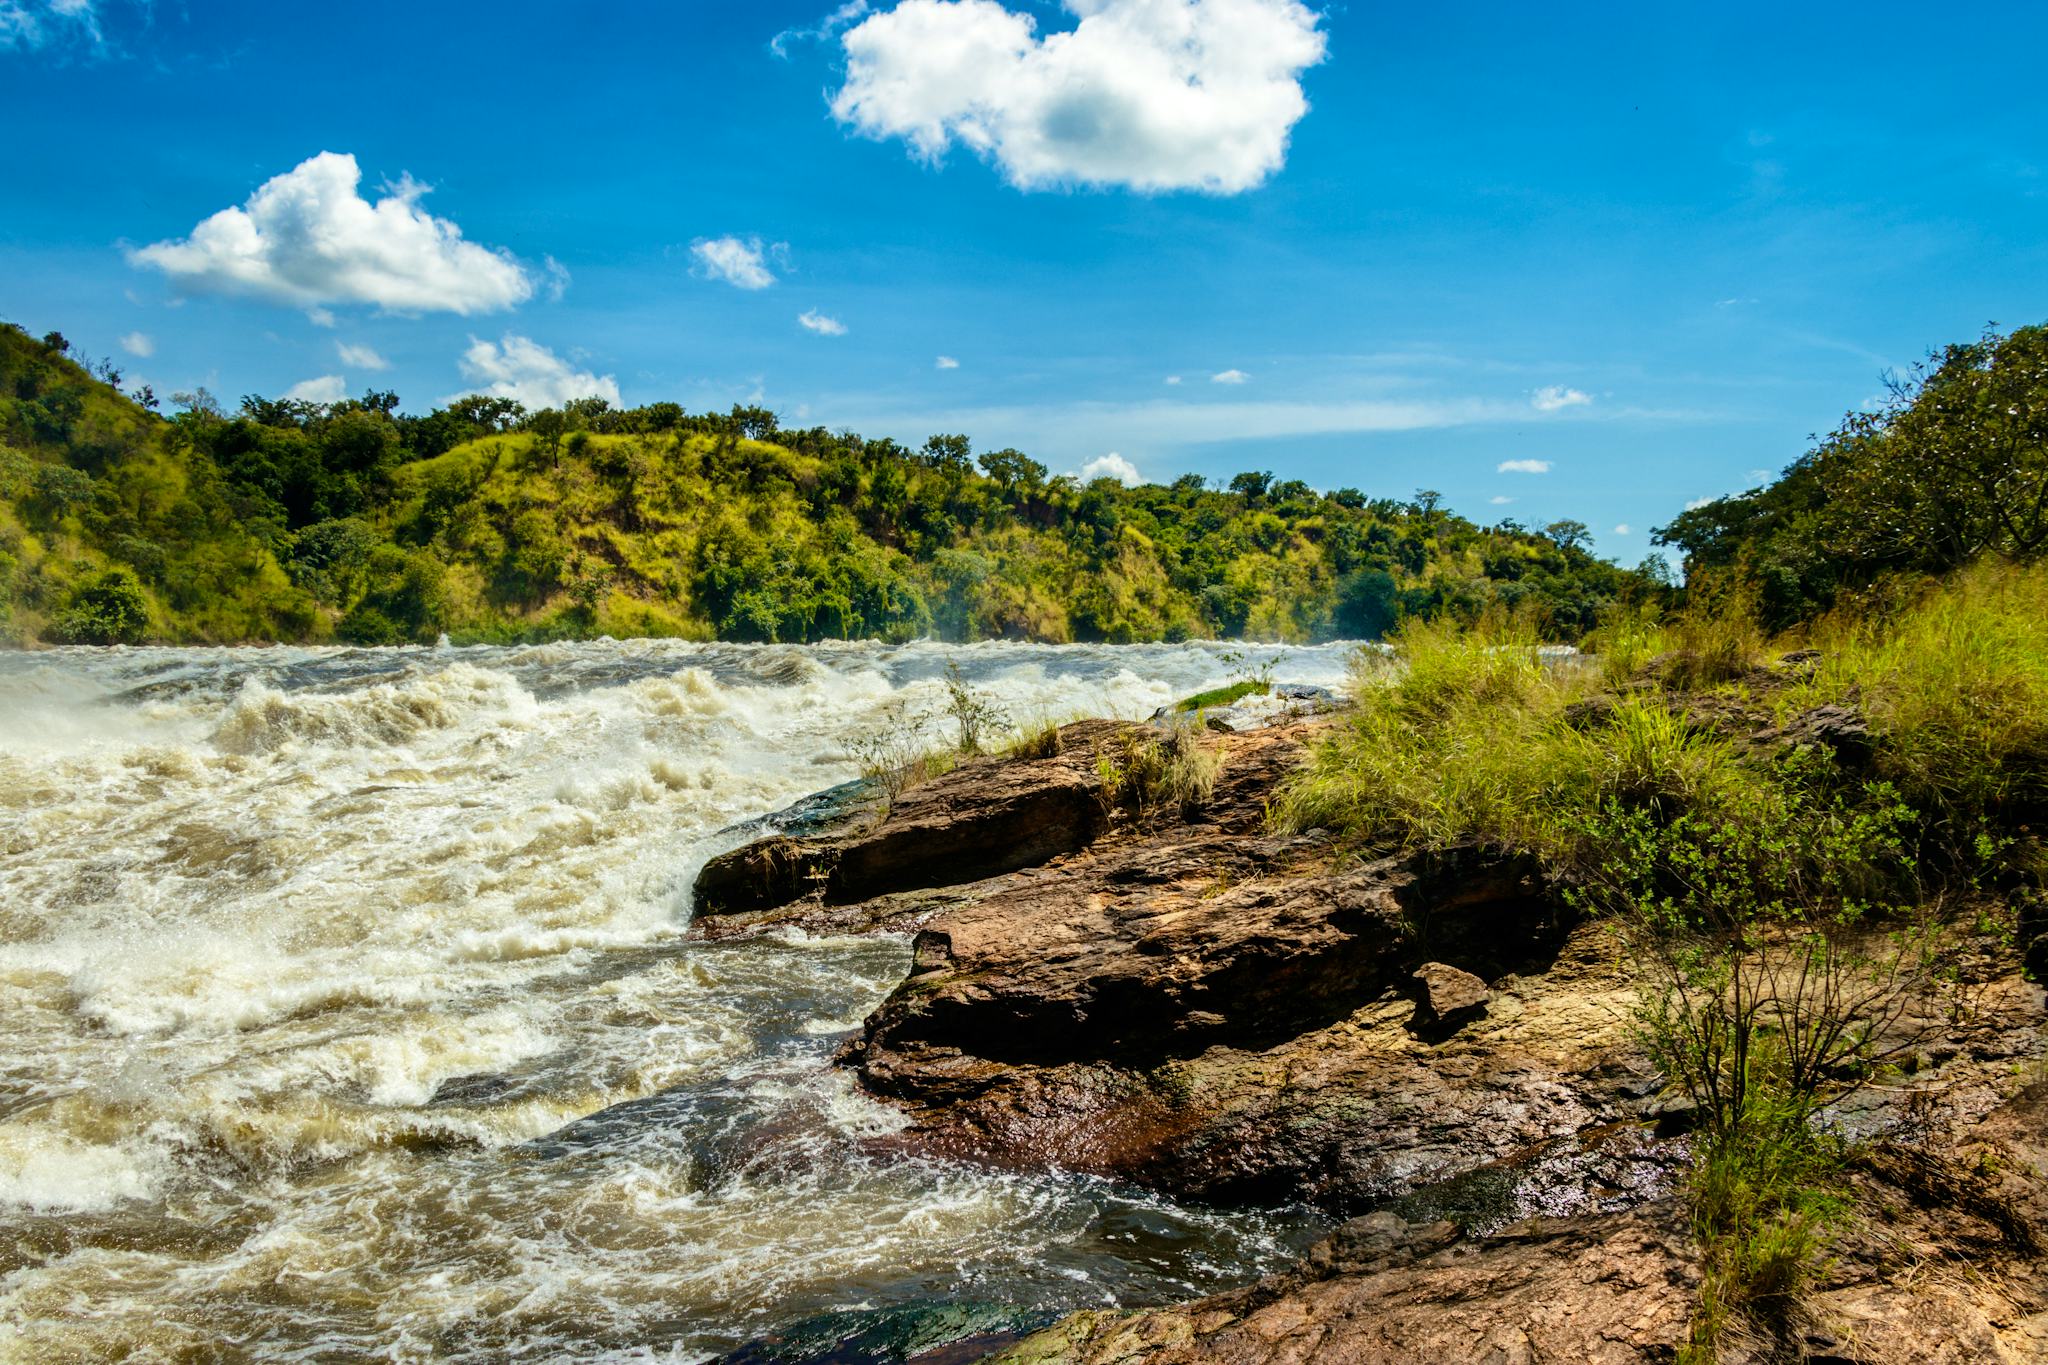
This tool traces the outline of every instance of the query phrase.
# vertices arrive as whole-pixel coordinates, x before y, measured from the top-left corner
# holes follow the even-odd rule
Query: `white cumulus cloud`
[[[1211,383],[1226,385],[1241,385],[1247,382],[1250,377],[1246,372],[1233,368],[1222,371],[1211,376]]]
[[[1686,511],[1698,510],[1710,505],[1718,499],[1710,497],[1700,497],[1686,501],[1684,507]]]
[[[1621,523],[1614,527],[1613,534],[1620,536],[1627,536],[1632,534],[1632,527],[1627,523]]]
[[[1497,464],[1497,472],[1504,473],[1546,474],[1552,469],[1551,461],[1536,459],[1512,459]]]
[[[460,361],[461,373],[477,387],[467,391],[513,399],[531,409],[559,407],[571,399],[600,396],[615,406],[620,404],[620,393],[614,377],[577,370],[546,347],[526,337],[507,334],[499,343],[473,338]]]
[[[390,363],[371,346],[337,342],[337,353],[343,364],[352,368],[380,371],[390,369]]]
[[[1178,375],[1170,375],[1165,378],[1164,383],[1168,386],[1179,386],[1182,382],[1182,376]]]
[[[1492,505],[1499,506],[1505,506],[1513,503],[1518,500],[1513,497],[1505,495],[1495,495],[1489,500]]]
[[[326,404],[338,402],[345,396],[346,382],[342,375],[327,375],[302,381],[290,387],[283,396],[287,399]]]
[[[940,370],[954,370],[959,368],[960,363],[956,358],[945,355],[941,355],[936,358],[935,367]]]
[[[1114,478],[1126,486],[1135,486],[1142,482],[1139,472],[1131,462],[1116,452],[1111,452],[1088,462],[1081,467],[1078,476],[1083,484],[1104,477]]]
[[[1593,401],[1591,396],[1578,389],[1557,385],[1538,388],[1531,396],[1532,406],[1541,412],[1552,412],[1575,406],[1589,405]]]
[[[956,142],[995,164],[1014,187],[1027,190],[1069,185],[1123,186],[1143,191],[1196,190],[1230,195],[1255,187],[1284,165],[1290,131],[1309,109],[1299,78],[1326,55],[1319,15],[1298,0],[1063,0],[1078,22],[1072,30],[1039,35],[1035,18],[991,0],[903,0],[892,9],[871,15],[842,35],[848,79],[831,101],[834,116],[866,137],[904,139],[921,159],[936,161]]]
[[[731,235],[713,239],[701,239],[692,244],[691,254],[706,277],[722,280],[744,290],[764,289],[776,283],[777,277],[767,264],[770,251],[780,252],[785,249],[780,243],[767,248],[759,237],[743,239]]]
[[[155,353],[155,344],[153,339],[148,335],[139,331],[133,331],[121,337],[118,344],[131,355],[141,358],[148,358]]]
[[[198,224],[187,238],[159,242],[129,252],[131,263],[159,268],[182,288],[242,296],[304,308],[318,321],[323,303],[364,303],[399,312],[445,311],[466,315],[512,309],[535,292],[534,275],[507,252],[468,242],[455,222],[429,215],[419,204],[428,188],[406,177],[373,202],[359,193],[361,172],[353,155],[324,152],[259,186],[243,206],[224,209]]]
[[[841,336],[847,333],[847,325],[814,309],[801,314],[798,319],[801,326],[814,333],[826,336]]]

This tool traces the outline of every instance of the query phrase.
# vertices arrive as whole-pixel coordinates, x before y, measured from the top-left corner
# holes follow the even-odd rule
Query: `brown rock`
[[[1233,736],[1215,798],[1196,822],[1120,828],[1085,853],[983,884],[923,922],[914,976],[879,1009],[844,1055],[869,1091],[901,1103],[913,1120],[902,1142],[931,1153],[1023,1167],[1050,1165],[1131,1179],[1181,1194],[1222,1200],[1309,1199],[1345,1209],[1512,1158],[1638,1110],[1645,1088],[1624,1031],[1630,987],[1607,936],[1562,922],[1525,864],[1471,850],[1435,857],[1397,857],[1334,871],[1324,842],[1259,834],[1272,784],[1299,760],[1299,737],[1282,732]],[[1463,1033],[1432,1048],[1410,1030],[1412,974],[1428,962]],[[1487,987],[1447,958],[1476,966],[1503,984],[1490,1012],[1454,1005]]]
[[[901,794],[881,819],[865,829],[825,838],[767,837],[709,860],[693,887],[695,907],[700,916],[746,913],[778,908],[812,895],[841,905],[898,892],[964,884],[1037,864],[1088,845],[1107,825],[1094,764],[1098,745],[1135,727],[1091,720],[1063,728],[1059,754],[1036,760],[977,759]]]
[[[1463,1239],[1451,1224],[1413,1225],[1385,1212],[1344,1225],[1296,1268],[1250,1287],[1175,1307],[1134,1314],[1103,1312],[1077,1314],[995,1357],[1003,1365],[1191,1365],[1196,1362],[1262,1365],[1313,1361],[1330,1365],[1412,1365],[1416,1362],[1527,1362],[1565,1360],[1624,1365],[1670,1360],[1687,1336],[1698,1281],[1695,1256],[1676,1210],[1667,1202],[1613,1218],[1529,1221],[1488,1239]]]
[[[1428,962],[1411,974],[1421,987],[1421,1004],[1432,1022],[1446,1022],[1483,1008],[1491,998],[1491,993],[1484,980],[1467,971],[1439,962]]]

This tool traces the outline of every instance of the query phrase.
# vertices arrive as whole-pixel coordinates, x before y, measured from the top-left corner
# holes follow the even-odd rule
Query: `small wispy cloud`
[[[1496,495],[1489,499],[1490,503],[1495,506],[1502,506],[1509,505],[1517,501],[1515,497],[1504,495]]]
[[[284,395],[287,399],[314,403],[329,404],[340,401],[345,396],[346,382],[342,375],[327,375],[302,381],[290,387]]]
[[[946,355],[939,355],[935,361],[935,368],[941,370],[956,370],[960,367],[960,363],[956,358]]]
[[[305,312],[309,322],[318,327],[330,329],[337,325],[336,315],[329,309],[322,307],[312,307]]]
[[[1526,458],[1503,461],[1497,465],[1497,473],[1516,473],[1537,475],[1546,474],[1552,470],[1552,461],[1538,459]]]
[[[1632,534],[1632,529],[1630,525],[1624,522],[1616,525],[1613,529],[1613,534],[1620,536],[1627,536]]]
[[[1078,477],[1084,484],[1103,477],[1113,477],[1126,486],[1135,486],[1142,482],[1141,476],[1133,463],[1116,452],[1111,452],[1088,462],[1081,467]]]
[[[779,261],[787,250],[786,244],[765,245],[759,237],[742,238],[728,235],[723,237],[699,239],[692,244],[691,251],[698,273],[707,278],[721,280],[743,290],[760,290],[774,285],[778,278],[769,265],[771,255]]]
[[[812,28],[790,28],[777,33],[769,42],[770,51],[778,58],[788,59],[791,44],[806,41],[823,41],[834,37],[870,12],[869,0],[846,0]]]
[[[801,314],[798,319],[799,325],[816,334],[826,336],[844,336],[849,329],[842,322],[817,310],[813,309]]]
[[[1535,390],[1531,397],[1531,404],[1537,411],[1552,412],[1572,407],[1589,405],[1594,401],[1590,395],[1577,389],[1559,385],[1550,385]]]
[[[131,355],[141,358],[153,356],[156,348],[153,338],[141,331],[133,331],[119,338],[120,346]]]
[[[1182,376],[1177,375],[1170,375],[1165,378],[1164,383],[1169,386],[1179,386],[1182,382]]]
[[[390,368],[390,364],[380,353],[370,346],[337,341],[336,349],[339,358],[344,365],[352,368],[382,371]]]
[[[1210,382],[1223,385],[1241,385],[1247,382],[1251,376],[1240,369],[1232,368],[1213,374],[1210,378]]]
[[[1685,510],[1689,511],[1702,509],[1718,499],[1710,497],[1700,497],[1689,500],[1685,503]]]

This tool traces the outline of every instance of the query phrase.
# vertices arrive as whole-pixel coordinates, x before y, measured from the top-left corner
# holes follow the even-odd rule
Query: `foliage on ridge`
[[[1987,554],[2026,562],[2048,552],[2048,327],[2032,326],[1944,347],[1907,375],[1889,379],[1885,399],[1870,409],[1850,413],[1839,427],[1767,486],[1688,509],[1655,533],[1657,541],[1683,550],[1689,584],[1714,584],[1747,596],[1764,626],[1775,631],[1822,613],[1842,596],[1862,596],[1903,575],[1940,575]]]
[[[1442,508],[1432,492],[1401,502],[1247,471],[1219,490],[1193,474],[1166,486],[1074,481],[1011,449],[974,455],[965,436],[936,435],[920,449],[818,428],[793,432],[760,407],[695,416],[668,402],[620,411],[594,398],[531,414],[508,400],[474,396],[415,417],[390,392],[329,404],[247,397],[231,412],[205,392],[177,396],[175,416],[159,416],[154,394],[124,395],[112,364],[83,365],[64,341],[0,324],[0,638],[27,639],[412,641],[654,635],[783,642],[862,637],[1124,642],[1209,637],[1297,641],[1382,635],[1404,618],[1519,610],[1554,638],[1578,638],[1616,604],[1669,595],[1657,572],[1628,572],[1589,554],[1583,525],[1481,527]],[[125,594],[123,571],[141,588],[140,624],[122,611],[97,626],[94,603]]]

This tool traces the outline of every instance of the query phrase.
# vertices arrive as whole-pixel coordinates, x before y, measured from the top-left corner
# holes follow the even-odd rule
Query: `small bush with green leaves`
[[[149,597],[131,570],[117,567],[100,574],[75,591],[55,623],[53,634],[64,643],[96,645],[132,644],[141,642],[149,627]]]

